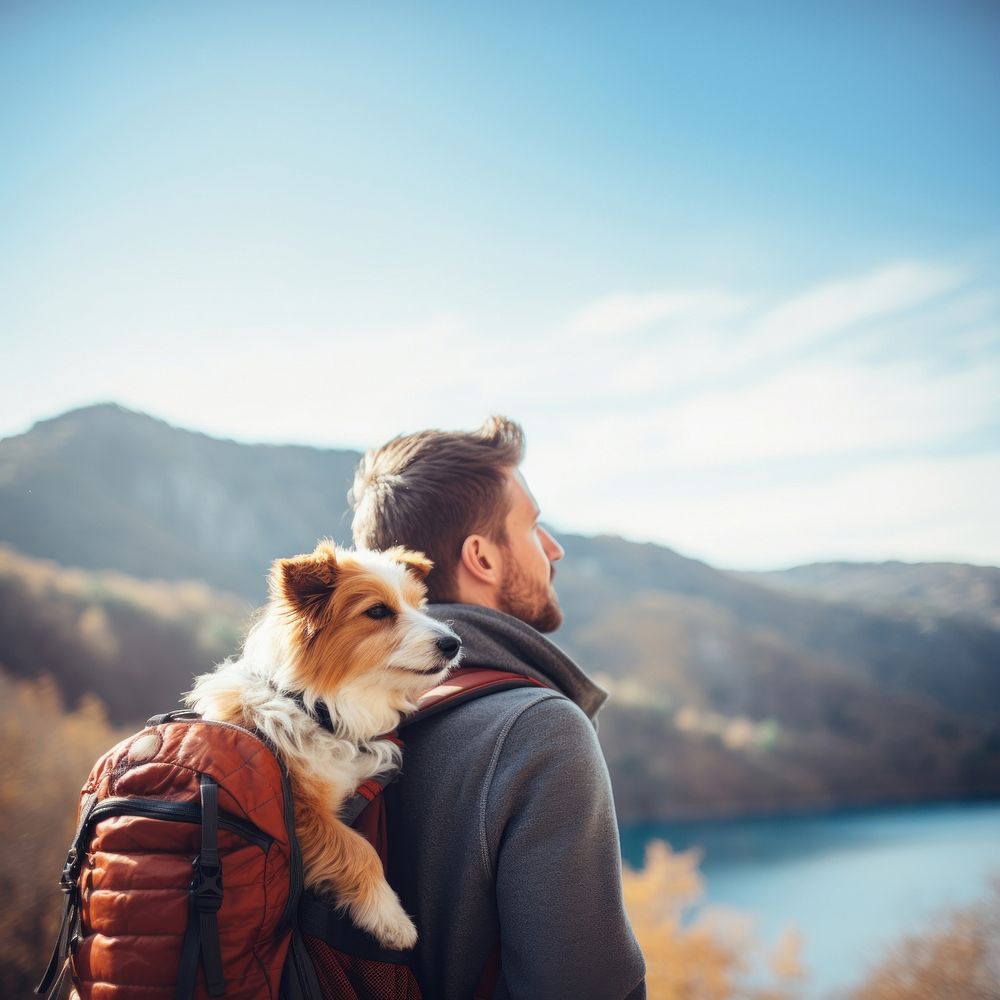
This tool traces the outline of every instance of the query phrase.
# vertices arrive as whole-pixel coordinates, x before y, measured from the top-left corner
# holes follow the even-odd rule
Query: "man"
[[[502,1000],[636,1000],[645,996],[643,960],[622,905],[619,843],[609,779],[592,720],[606,696],[561,650],[542,635],[559,627],[563,618],[552,580],[564,550],[539,521],[539,509],[519,470],[525,444],[520,426],[495,416],[474,433],[427,431],[399,437],[363,457],[351,492],[355,544],[380,549],[399,544],[424,552],[435,564],[427,580],[432,614],[451,623],[464,641],[463,665],[507,669],[545,684],[495,692],[421,721],[406,731],[403,775],[389,790],[389,878],[421,934],[414,955],[415,970],[426,1000],[467,1000],[484,994]]]

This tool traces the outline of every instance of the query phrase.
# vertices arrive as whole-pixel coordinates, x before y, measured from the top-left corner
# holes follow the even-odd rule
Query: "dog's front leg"
[[[332,891],[339,907],[346,908],[355,924],[373,935],[384,947],[399,950],[412,948],[417,940],[416,928],[385,879],[380,858],[372,845],[362,836],[336,818],[315,793],[299,797],[296,808],[296,828],[302,850],[306,887],[319,891]]]

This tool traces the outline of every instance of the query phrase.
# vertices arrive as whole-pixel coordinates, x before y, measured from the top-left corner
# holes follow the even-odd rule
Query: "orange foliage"
[[[57,885],[73,830],[80,788],[96,758],[125,735],[109,727],[102,705],[86,696],[75,711],[65,713],[53,681],[16,682],[0,672],[0,820],[4,845],[0,858],[0,964],[0,997],[28,997],[41,975],[55,937],[62,898]]]
[[[925,932],[906,937],[893,947],[886,958],[870,972],[865,982],[849,994],[846,1000],[1000,1000],[1000,878],[994,882],[992,894],[983,902],[944,916]]]
[[[18,682],[0,672],[0,827],[5,847],[0,858],[0,997],[28,996],[39,979],[56,932],[61,898],[56,885],[72,833],[79,788],[96,758],[128,733],[111,727],[98,700],[86,697],[74,711],[66,712],[52,680]],[[663,842],[649,846],[644,869],[622,871],[626,905],[647,962],[649,1000],[793,1000],[804,976],[799,935],[789,928],[769,954],[752,934],[752,916],[703,905],[704,887],[698,850],[675,853]],[[991,899],[939,921],[934,929],[902,941],[846,1000],[1000,1000],[1000,881]]]
[[[625,901],[634,930],[647,961],[647,989],[650,1000],[791,1000],[791,986],[804,975],[798,955],[799,941],[794,932],[787,932],[772,956],[766,956],[752,934],[752,917],[720,908],[700,906],[704,891],[703,880],[698,868],[700,854],[697,849],[675,854],[666,843],[654,842],[647,849],[645,869],[637,872],[625,866],[623,874]],[[776,981],[770,986],[750,986],[747,981],[756,959],[766,960]]]

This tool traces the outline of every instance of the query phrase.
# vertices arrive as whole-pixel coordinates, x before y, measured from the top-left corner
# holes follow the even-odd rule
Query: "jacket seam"
[[[487,805],[493,780],[506,739],[510,731],[525,712],[544,701],[559,698],[569,701],[559,692],[548,690],[539,692],[535,698],[513,711],[506,721],[497,738],[488,767],[480,796],[479,809],[480,842],[481,858],[487,879],[491,881],[494,877],[493,866],[491,862],[487,830]]]

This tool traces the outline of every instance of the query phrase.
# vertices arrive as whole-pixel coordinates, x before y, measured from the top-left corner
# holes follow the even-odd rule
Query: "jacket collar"
[[[462,665],[503,669],[529,676],[555,688],[575,703],[592,721],[607,698],[607,693],[590,679],[564,651],[532,627],[514,617],[486,607],[463,604],[432,604],[426,609],[433,618],[450,623],[463,641]]]

